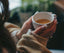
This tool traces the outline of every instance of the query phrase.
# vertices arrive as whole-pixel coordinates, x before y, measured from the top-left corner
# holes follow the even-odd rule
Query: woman
[[[2,22],[0,22],[2,24],[1,26],[3,26],[3,28],[1,28],[1,33],[2,33],[1,36],[3,36],[3,37],[1,37],[1,39],[4,39],[3,41],[2,40],[0,40],[1,43],[0,43],[0,45],[2,45],[2,47],[0,49],[1,50],[1,53],[5,53],[6,52],[7,53],[8,52],[8,53],[15,53],[16,49],[15,48],[14,42],[12,41],[12,38],[14,39],[17,45],[16,46],[17,46],[17,51],[21,52],[21,53],[52,53],[46,48],[47,42],[49,38],[55,32],[55,29],[56,29],[56,23],[57,23],[57,20],[55,19],[52,25],[50,28],[46,29],[44,26],[42,26],[34,30],[35,30],[30,32],[29,36],[28,34],[26,34],[28,30],[28,29],[31,29],[32,28],[32,17],[29,19],[23,24],[22,28],[18,27],[19,26],[6,22],[4,23],[3,19],[1,19]],[[8,6],[7,6],[8,4],[6,2],[8,2],[8,0],[0,0],[3,3],[3,6],[5,6],[4,9],[7,10],[7,12],[4,11],[1,17],[0,18],[3,18],[3,16],[6,16],[4,17],[5,19],[4,20],[6,20],[6,18],[8,18],[8,13],[7,12],[8,12]],[[5,28],[8,30],[9,30],[4,33],[4,32],[2,32],[2,30]],[[14,45],[10,47],[5,47],[7,45]],[[4,41],[6,38],[8,38],[8,40]],[[5,44],[3,45],[3,41],[5,42]],[[6,35],[2,35],[3,34],[7,33]],[[8,34],[8,31],[10,32],[10,34]],[[4,3],[7,5],[4,5]],[[12,38],[10,36],[12,36]],[[6,1],[6,2],[3,2]],[[23,34],[25,34],[23,35]],[[4,36],[6,36],[4,37]],[[7,42],[7,44],[6,43]],[[8,44],[8,43],[10,43]],[[11,51],[9,52],[9,51]],[[6,13],[7,13],[7,14]],[[3,25],[4,24],[4,25]],[[8,34],[8,35],[7,35]],[[10,35],[11,34],[11,35]],[[49,34],[49,35],[48,35]],[[10,37],[10,38],[9,37]],[[9,41],[8,40],[9,40]],[[12,49],[11,49],[12,48]]]
[[[5,23],[6,26],[4,26],[8,29],[12,36],[13,39],[14,37],[14,39],[17,44],[17,50],[21,52],[21,53],[25,52],[23,53],[51,53],[46,47],[48,39],[52,36],[55,31],[56,27],[57,20],[55,19],[52,26],[51,27],[47,29],[43,26],[42,26],[31,32],[30,33],[29,35],[25,33],[29,30],[28,29],[32,28],[31,24],[32,22],[32,17],[26,21],[23,25],[22,28],[20,28],[17,26],[13,24],[9,23]],[[49,34],[49,35],[48,36],[48,34]],[[20,40],[19,41],[19,39],[20,39]]]

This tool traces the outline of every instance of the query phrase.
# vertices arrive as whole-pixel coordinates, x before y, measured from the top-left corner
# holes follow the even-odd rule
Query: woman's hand
[[[28,29],[31,29],[32,27],[32,17],[31,17],[26,21],[25,22],[20,30],[17,34],[16,36],[19,38],[21,38],[21,35],[27,33]]]
[[[55,34],[57,22],[57,19],[55,18],[53,23],[51,27],[46,29],[46,27],[42,26],[41,26],[32,32],[38,34],[40,36],[47,38],[51,37],[53,34],[54,32]]]

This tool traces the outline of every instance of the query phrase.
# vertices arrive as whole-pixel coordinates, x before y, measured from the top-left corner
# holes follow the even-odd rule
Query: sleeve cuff
[[[16,35],[18,31],[17,29],[17,31],[13,31],[11,34],[11,36],[14,40],[16,44],[18,41],[18,37],[17,39]]]

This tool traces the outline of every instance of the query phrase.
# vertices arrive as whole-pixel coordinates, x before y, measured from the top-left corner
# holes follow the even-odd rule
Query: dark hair
[[[3,7],[2,10],[2,14],[0,14],[0,53],[2,53],[2,48],[8,49],[6,50],[10,53],[16,53],[16,46],[9,32],[4,26],[5,21],[8,19],[9,15],[9,9],[8,4],[9,6],[8,1],[9,0],[0,0],[0,3],[4,4],[1,6]]]

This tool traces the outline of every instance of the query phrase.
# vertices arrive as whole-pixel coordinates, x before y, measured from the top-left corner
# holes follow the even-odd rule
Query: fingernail
[[[42,28],[44,31],[47,27],[48,26],[42,26]]]
[[[57,21],[57,19],[55,19],[54,23],[58,22]]]

